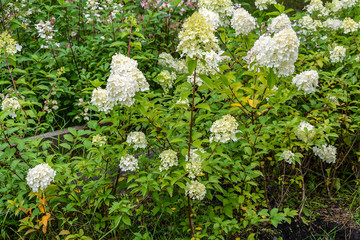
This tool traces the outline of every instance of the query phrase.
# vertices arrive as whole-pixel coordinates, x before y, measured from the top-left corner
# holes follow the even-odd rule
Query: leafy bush
[[[246,4],[241,7],[228,0],[208,1],[139,1],[32,1],[25,2],[2,1],[4,32],[0,39],[3,100],[1,114],[1,199],[0,203],[2,238],[109,239],[199,239],[256,238],[259,230],[291,221],[296,215],[306,222],[313,218],[311,200],[318,196],[324,199],[356,194],[358,186],[359,119],[359,55],[357,26],[360,3],[322,6],[312,0],[306,12],[293,12],[278,4],[268,7],[255,2],[255,6],[266,9],[251,11]],[[35,138],[41,133],[66,128],[70,131],[58,139]],[[72,128],[79,123],[86,125],[83,129]]]

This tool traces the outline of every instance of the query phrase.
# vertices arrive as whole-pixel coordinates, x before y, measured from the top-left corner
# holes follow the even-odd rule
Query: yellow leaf
[[[237,103],[233,103],[229,105],[232,107],[241,107],[241,104]]]
[[[51,215],[50,213],[46,213],[46,215],[41,218],[43,219],[39,222],[39,226],[42,222],[43,225],[42,230],[44,234],[46,233],[47,229],[48,221]]]
[[[250,100],[249,98],[248,102],[251,107],[256,108],[259,102],[259,101],[255,99],[256,100]]]
[[[58,234],[61,235],[67,235],[71,233],[67,230],[63,230]]]
[[[241,209],[245,211],[246,209],[247,211],[247,207],[241,207]]]
[[[200,174],[197,175],[199,176],[205,176],[205,174],[204,173],[200,173]]]
[[[197,227],[197,228],[194,229],[196,230],[201,230],[202,228],[201,227]]]
[[[46,212],[46,207],[45,209],[44,205],[39,205],[38,207],[41,212],[44,213]]]
[[[241,239],[237,237],[235,240],[239,240]]]
[[[171,208],[172,212],[173,211],[177,208]]]
[[[123,181],[124,180],[126,179],[124,177],[120,177],[118,181],[119,182]]]
[[[260,216],[264,219],[267,217],[265,216]]]

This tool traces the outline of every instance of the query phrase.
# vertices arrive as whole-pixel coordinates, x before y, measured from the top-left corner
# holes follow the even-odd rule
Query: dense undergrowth
[[[2,19],[0,85],[2,92],[0,163],[0,239],[255,239],[281,237],[276,228],[283,223],[310,226],[326,208],[329,212],[341,207],[350,229],[360,223],[359,119],[359,77],[360,58],[359,39],[360,3],[356,0],[322,2],[314,0],[303,5],[286,2],[282,5],[273,0],[258,0],[253,3],[227,0],[171,1],[62,0],[54,1],[39,0],[19,1],[1,0]],[[39,139],[30,137],[69,127],[69,133],[58,139]],[[81,131],[70,128],[76,125],[86,125]]]

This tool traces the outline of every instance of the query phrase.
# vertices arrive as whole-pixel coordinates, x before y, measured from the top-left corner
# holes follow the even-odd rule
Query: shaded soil
[[[285,240],[317,240],[321,239],[326,240],[360,240],[360,229],[359,225],[353,227],[354,228],[334,222],[329,222],[324,219],[318,218],[313,222],[308,225],[304,224],[301,220],[295,219],[290,224],[286,223],[279,225],[277,229],[273,229],[268,231],[264,231],[259,235],[258,239],[269,240],[275,240],[281,237]]]

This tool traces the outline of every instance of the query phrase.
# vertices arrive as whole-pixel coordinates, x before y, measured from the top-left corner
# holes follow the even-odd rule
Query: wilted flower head
[[[114,103],[108,99],[107,90],[105,89],[99,88],[95,88],[97,89],[94,89],[92,94],[92,98],[90,102],[91,103],[97,107],[99,111],[105,112],[106,114],[110,112],[113,108],[114,107]]]
[[[164,151],[159,155],[161,163],[159,169],[161,171],[167,170],[171,168],[173,166],[177,166],[178,164],[178,160],[177,153],[174,151],[170,149]]]
[[[325,145],[327,144],[323,145],[320,148],[316,146],[313,149],[314,154],[320,158],[323,161],[330,164],[332,163],[336,163],[337,156],[336,158],[337,151],[336,147],[335,147],[331,145]]]
[[[146,148],[148,142],[147,141],[145,134],[142,132],[130,132],[128,136],[127,137],[127,142],[131,147],[133,144],[133,147],[136,151],[139,148]]]
[[[219,142],[225,143],[229,141],[230,140],[237,141],[236,133],[238,132],[237,127],[238,129],[238,124],[235,118],[229,114],[227,115],[226,115],[222,118],[214,122],[210,129],[210,131],[212,134],[210,138],[210,142],[216,141],[215,142],[221,141]]]
[[[244,9],[243,8],[239,8],[235,10],[233,16],[231,20],[231,25],[233,29],[235,29],[236,36],[237,35],[246,35],[248,34],[256,28],[257,24],[256,20],[255,18],[251,16],[251,14]]]
[[[271,20],[271,24],[269,26],[269,31],[275,33],[279,32],[284,29],[289,28],[291,28],[291,23],[290,19],[286,14],[282,13],[282,14]]]
[[[138,162],[138,161],[134,156],[127,154],[121,158],[119,166],[122,171],[134,171],[138,169],[139,169]]]
[[[185,195],[190,197],[191,199],[196,200],[203,200],[206,194],[206,189],[205,185],[197,181],[192,180],[190,184],[188,183],[187,182],[186,188]]]
[[[231,0],[199,0],[198,3],[198,5],[200,9],[204,8],[216,13],[219,14],[221,21],[221,25],[223,26],[227,24],[228,24],[227,16],[228,17],[232,16],[233,10],[232,4]]]
[[[40,164],[29,170],[26,178],[28,186],[31,188],[34,193],[36,193],[40,190],[43,190],[47,188],[50,184],[54,180],[56,173],[47,163],[42,163],[44,164]]]
[[[357,31],[359,27],[359,24],[357,23],[352,19],[348,17],[347,17],[343,20],[342,25],[343,30],[344,28],[344,32],[345,34]]]
[[[255,0],[255,4],[258,9],[260,10],[264,10],[268,8],[268,5],[275,4],[277,3],[276,0]]]
[[[318,85],[318,81],[319,77],[318,72],[314,70],[309,70],[311,71],[305,71],[295,76],[292,81],[292,84],[296,85],[298,88],[298,90],[302,90],[306,93],[304,94],[309,94],[315,92]]]
[[[219,51],[220,49],[217,43],[217,40],[214,34],[215,29],[214,26],[207,22],[205,17],[196,11],[191,17],[189,17],[183,25],[184,30],[179,33],[179,37],[180,41],[179,45],[177,47],[177,51],[181,53],[182,56],[185,55],[191,58],[197,57],[201,58],[204,52],[208,52],[212,50]]]
[[[344,59],[346,55],[346,48],[345,48],[342,46],[337,46],[331,51],[330,52],[330,56],[331,62],[335,63],[342,62]]]
[[[295,155],[291,150],[288,150],[284,151],[281,155],[281,159],[283,159],[289,164],[293,164],[295,160]]]
[[[98,134],[94,136],[93,135],[92,142],[93,144],[100,147],[106,144],[106,136],[103,136],[99,134]]]
[[[15,118],[17,116],[15,111],[21,108],[18,99],[15,97],[11,98],[5,97],[5,98],[2,103],[2,110],[9,109],[10,113],[9,114],[10,117]]]
[[[301,122],[297,129],[296,128],[295,134],[298,138],[306,143],[312,140],[312,139],[315,135],[314,128],[314,126],[309,123],[302,121],[304,122]]]

